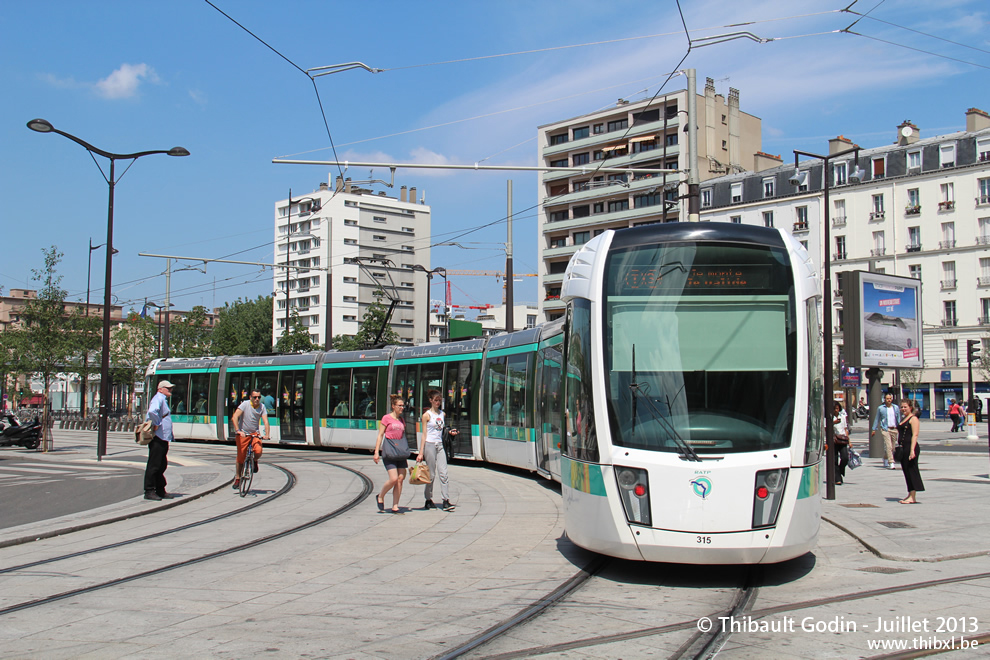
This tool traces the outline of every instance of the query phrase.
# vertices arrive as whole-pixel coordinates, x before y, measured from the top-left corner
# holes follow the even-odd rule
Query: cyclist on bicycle
[[[270,431],[266,407],[261,401],[261,394],[259,390],[251,390],[250,399],[242,402],[233,414],[232,425],[236,434],[237,455],[235,476],[233,488],[237,489],[240,485],[240,477],[247,450],[247,444],[250,438],[253,442],[254,460],[253,469],[255,473],[259,470],[258,460],[262,452],[262,439],[256,435],[252,438],[250,434],[259,432],[260,423],[263,422],[265,431],[264,440],[270,440]]]

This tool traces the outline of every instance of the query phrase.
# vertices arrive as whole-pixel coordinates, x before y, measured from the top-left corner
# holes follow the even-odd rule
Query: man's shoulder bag
[[[135,428],[135,442],[141,445],[149,445],[154,436],[155,427],[149,418]]]

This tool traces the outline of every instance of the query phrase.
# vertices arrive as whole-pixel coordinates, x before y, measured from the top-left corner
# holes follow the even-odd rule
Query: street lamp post
[[[854,153],[858,171],[858,146],[826,156],[795,150],[795,173],[790,182],[800,184],[808,176],[807,172],[800,172],[798,164],[798,155],[823,160],[823,210],[822,215],[823,237],[823,310],[824,365],[823,411],[826,421],[825,433],[827,449],[826,456],[826,499],[835,500],[836,452],[834,441],[834,429],[831,419],[833,408],[833,361],[832,338],[832,299],[830,258],[829,179],[829,166],[830,160]],[[854,176],[850,176],[850,182],[858,182]]]
[[[82,379],[82,391],[80,412],[81,416],[85,417],[87,410],[86,404],[88,393],[88,349],[84,353],[84,361]],[[92,240],[90,237],[89,242],[87,277],[87,291],[86,300],[85,317],[89,317],[90,301],[91,268],[92,252],[106,245],[102,244],[95,246],[92,245]]]
[[[110,360],[111,291],[112,278],[113,232],[113,215],[114,191],[117,180],[115,176],[115,164],[117,160],[135,160],[146,155],[163,154],[171,156],[189,156],[189,151],[182,147],[175,147],[169,150],[154,150],[123,154],[112,153],[98,148],[73,135],[54,128],[51,123],[43,119],[33,119],[26,124],[29,129],[42,133],[56,133],[73,141],[85,148],[94,158],[98,155],[108,159],[110,164],[109,177],[96,162],[109,187],[104,299],[99,418],[97,445],[97,458],[99,462],[106,453],[109,410],[110,388],[109,376]],[[129,169],[130,164],[121,176]]]

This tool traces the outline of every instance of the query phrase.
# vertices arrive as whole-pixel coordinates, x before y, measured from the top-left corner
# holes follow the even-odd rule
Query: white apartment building
[[[838,365],[843,343],[842,272],[865,270],[921,279],[924,370],[900,370],[900,385],[933,416],[943,417],[949,398],[967,399],[967,340],[981,340],[983,356],[990,347],[990,115],[973,107],[966,112],[966,131],[921,139],[919,128],[908,120],[898,126],[894,144],[860,150],[858,166],[865,172],[860,184],[848,180],[856,165],[853,153],[830,162],[829,209],[823,209],[822,161],[803,161],[799,168],[809,172],[808,185],[798,191],[789,181],[795,171],[792,164],[750,173],[723,176],[701,184],[701,220],[722,221],[784,228],[807,247],[813,259],[820,265],[827,251],[832,270],[834,351]],[[990,391],[982,370],[974,364],[973,375],[976,393]],[[854,146],[842,136],[829,141],[829,155]],[[884,384],[895,385],[893,370],[885,370]],[[828,245],[823,245],[826,212],[830,237]]]
[[[276,202],[274,212],[275,264],[288,264],[292,268],[276,268],[273,278],[275,297],[273,316],[273,340],[278,342],[294,309],[315,342],[323,346],[331,336],[356,334],[369,305],[375,302],[374,292],[380,287],[399,298],[390,323],[405,344],[421,343],[426,340],[426,311],[429,298],[425,277],[414,270],[416,266],[430,267],[431,207],[416,201],[416,188],[401,187],[398,199],[363,188],[337,177],[333,188],[323,182],[314,193],[296,195]],[[387,297],[381,300],[387,307],[390,303]]]
[[[703,95],[696,94],[698,145],[694,159],[688,152],[688,90],[678,90],[653,99],[633,103],[620,99],[616,107],[538,127],[539,157],[546,167],[587,167],[587,172],[543,172],[537,196],[541,211],[537,230],[541,256],[539,280],[541,322],[562,316],[565,307],[559,298],[563,274],[571,255],[586,241],[605,230],[687,219],[687,204],[680,201],[687,192],[688,168],[696,165],[700,182],[727,173],[761,169],[781,163],[780,158],[761,153],[761,119],[739,110],[739,91],[730,87],[728,99],[715,92],[714,81],[708,77]],[[664,168],[680,170],[673,174],[636,174],[637,168]],[[629,172],[595,173],[598,167],[627,167]]]

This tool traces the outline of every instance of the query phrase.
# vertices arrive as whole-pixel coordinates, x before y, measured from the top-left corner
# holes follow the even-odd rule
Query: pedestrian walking
[[[961,410],[959,405],[955,399],[950,399],[950,404],[948,409],[948,413],[952,423],[950,430],[950,432],[957,432],[961,426],[960,422],[961,418]]]
[[[150,402],[146,417],[152,422],[154,429],[154,436],[148,446],[149,452],[144,480],[145,499],[158,501],[175,497],[166,491],[167,482],[164,474],[167,468],[167,455],[171,441],[173,440],[172,423],[168,398],[171,394],[174,385],[167,380],[163,380],[158,383],[157,392]]]
[[[872,427],[872,433],[881,435],[884,443],[884,453],[883,468],[897,469],[893,456],[894,448],[898,438],[897,426],[901,419],[899,410],[893,403],[893,397],[889,393],[884,396],[884,403],[878,409]]]
[[[920,426],[917,411],[909,400],[903,400],[900,407],[902,420],[898,426],[900,457],[901,466],[909,495],[904,499],[898,501],[902,504],[917,504],[916,492],[925,490],[918,463],[920,448],[918,437]]]
[[[392,490],[392,503],[391,512],[395,514],[402,513],[399,506],[403,483],[408,466],[409,447],[405,437],[405,426],[402,420],[405,403],[400,395],[390,395],[391,413],[382,417],[373,457],[375,464],[379,462],[381,453],[381,459],[388,473],[388,479],[377,497],[377,506],[380,512],[385,510],[385,495]]]
[[[836,485],[842,485],[845,475],[845,469],[849,461],[849,434],[847,418],[847,414],[844,410],[840,402],[835,401],[833,408],[833,423],[834,431],[833,436],[836,448],[837,472],[835,481]]]
[[[425,504],[424,509],[437,509],[433,499],[433,490],[434,482],[439,478],[442,501],[441,508],[445,511],[451,511],[454,507],[449,500],[449,483],[447,457],[442,442],[445,426],[445,414],[441,408],[442,400],[442,393],[437,390],[430,390],[427,395],[431,407],[422,415],[423,434],[419,445],[418,462],[425,459],[430,471],[431,481],[425,485]],[[446,431],[451,435],[457,435],[458,431],[454,429]]]

